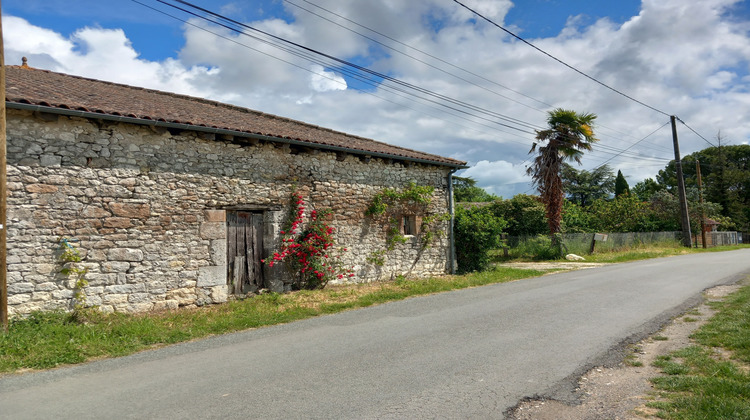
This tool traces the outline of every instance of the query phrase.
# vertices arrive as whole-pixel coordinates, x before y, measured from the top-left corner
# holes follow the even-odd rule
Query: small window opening
[[[418,233],[417,219],[415,215],[403,215],[401,219],[401,233],[404,235],[417,235]]]

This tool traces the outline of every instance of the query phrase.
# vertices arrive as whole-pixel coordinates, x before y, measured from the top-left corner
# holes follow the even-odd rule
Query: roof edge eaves
[[[359,155],[383,158],[461,169],[469,168],[465,162],[457,161],[453,163],[421,158],[409,157],[400,155],[325,144],[259,134],[234,130],[156,120],[70,109],[8,101],[6,101],[6,107],[12,109],[36,111],[69,116],[130,123],[138,125],[142,125],[181,129],[189,131],[231,135],[238,137],[247,138],[283,143],[336,152],[344,152]]]

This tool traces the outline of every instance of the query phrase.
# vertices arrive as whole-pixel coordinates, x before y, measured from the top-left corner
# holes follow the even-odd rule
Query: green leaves
[[[481,271],[489,267],[490,261],[489,252],[499,246],[501,233],[507,224],[504,220],[495,216],[490,207],[460,207],[456,209],[454,226],[456,254],[459,272]]]

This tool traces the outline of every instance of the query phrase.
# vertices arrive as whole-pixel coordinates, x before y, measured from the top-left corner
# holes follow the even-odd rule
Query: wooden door
[[[263,244],[263,212],[233,211],[227,213],[227,236],[228,280],[233,286],[234,294],[242,294],[255,291],[264,287],[263,268],[261,263]]]

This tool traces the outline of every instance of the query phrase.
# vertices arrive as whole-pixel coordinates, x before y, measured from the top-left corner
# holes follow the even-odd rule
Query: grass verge
[[[296,292],[285,294],[270,293],[221,305],[159,313],[139,314],[127,314],[119,313],[105,314],[95,311],[85,311],[77,318],[68,313],[58,312],[38,312],[24,319],[12,319],[8,334],[0,334],[0,374],[27,369],[46,369],[62,365],[79,363],[97,358],[122,356],[140,351],[214,335],[283,323],[407,298],[415,296],[504,282],[541,275],[543,271],[497,268],[489,271],[457,276],[411,280],[400,280],[356,285],[331,286],[322,290]]]
[[[691,336],[698,344],[661,357],[654,363],[666,375],[652,379],[655,388],[660,391],[659,400],[648,404],[658,410],[657,416],[667,419],[750,419],[750,286],[746,286],[722,301],[714,303],[719,312]]]

